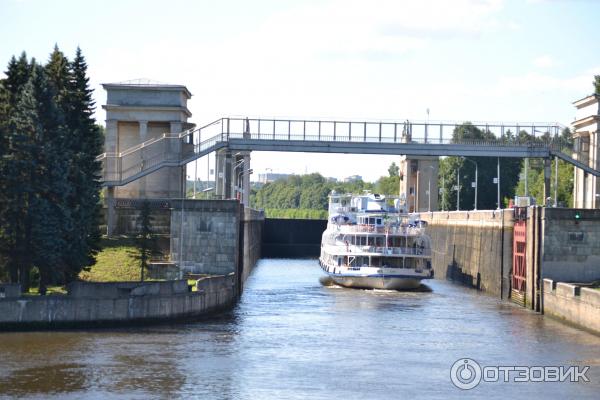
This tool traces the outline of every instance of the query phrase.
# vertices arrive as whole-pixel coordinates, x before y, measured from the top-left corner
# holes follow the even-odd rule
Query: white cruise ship
[[[420,220],[418,214],[404,214],[400,199],[376,194],[353,195],[345,194],[337,194],[334,190],[329,197],[329,214],[327,228],[322,235],[321,252],[319,262],[321,267],[335,284],[346,287],[372,289],[413,289],[419,287],[422,279],[433,278],[434,273],[431,264],[431,245],[429,237],[425,233],[426,223]]]

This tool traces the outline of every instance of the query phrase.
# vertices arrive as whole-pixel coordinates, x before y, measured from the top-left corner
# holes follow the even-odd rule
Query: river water
[[[0,333],[0,397],[41,398],[127,398],[294,399],[463,398],[600,398],[600,337],[565,325],[486,295],[441,280],[427,281],[430,292],[398,292],[355,290],[321,286],[318,281],[321,272],[315,260],[261,260],[249,278],[242,299],[231,313],[195,323],[147,328],[37,333]],[[502,383],[482,382],[472,390],[459,390],[450,381],[450,368],[455,361],[466,356],[485,366],[589,366],[589,383]]]

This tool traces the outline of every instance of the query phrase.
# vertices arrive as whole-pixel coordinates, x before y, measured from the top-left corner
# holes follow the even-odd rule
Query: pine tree
[[[87,74],[87,64],[80,48],[78,47],[74,61],[69,64],[69,72],[68,93],[65,102],[67,109],[67,125],[71,136],[70,149],[72,156],[72,167],[70,171],[70,180],[72,184],[73,191],[69,199],[70,207],[73,213],[74,227],[65,276],[68,281],[76,278],[80,271],[87,268],[95,263],[95,256],[99,251],[101,234],[99,228],[101,215],[100,194],[101,187],[100,180],[101,165],[96,159],[97,155],[101,153],[103,144],[101,132],[93,119],[94,104]]]
[[[20,77],[23,71],[31,71],[29,64],[25,65],[21,62],[17,63],[13,59],[6,74],[7,78],[3,81],[3,86],[8,93],[8,109],[4,108],[9,118],[4,126],[6,147],[0,163],[0,225],[2,229],[0,233],[0,253],[7,267],[10,282],[20,282],[25,291],[28,287],[28,277],[32,262],[30,249],[31,229],[31,201],[34,191],[34,171],[37,167],[35,142],[37,122],[36,100],[34,96],[34,89],[30,78],[18,88],[15,82],[21,82]]]
[[[56,103],[58,89],[48,81],[46,70],[37,64],[33,70],[31,79],[37,108],[37,118],[35,144],[38,150],[36,160],[36,168],[33,175],[33,196],[31,200],[31,251],[33,262],[40,272],[39,293],[44,293],[47,285],[61,280],[67,242],[73,226],[67,200],[71,193],[71,186],[69,179],[70,154],[67,150],[68,138],[63,110]]]
[[[144,273],[148,266],[148,262],[152,256],[157,254],[156,242],[151,228],[153,219],[151,215],[150,205],[148,201],[144,201],[141,210],[138,220],[139,230],[136,240],[136,251],[135,258],[140,261],[140,280],[144,282]]]
[[[12,109],[16,108],[19,93],[28,81],[31,75],[32,65],[28,61],[26,53],[23,51],[18,60],[13,56],[9,62],[7,70],[5,73],[6,75],[3,85],[8,94],[8,104]]]

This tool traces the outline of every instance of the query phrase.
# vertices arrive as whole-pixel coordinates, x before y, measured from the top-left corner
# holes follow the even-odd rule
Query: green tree
[[[68,144],[72,159],[69,177],[72,189],[68,202],[74,223],[69,235],[69,255],[66,259],[65,280],[70,281],[76,278],[82,270],[86,270],[95,263],[95,256],[99,252],[101,235],[99,228],[101,216],[100,194],[101,186],[100,178],[101,166],[95,157],[103,151],[103,132],[95,122],[93,115],[94,110],[93,91],[90,87],[87,72],[87,64],[80,48],[78,46],[74,61],[66,64],[68,68],[65,97],[63,102],[59,97],[58,102],[64,104],[67,116],[66,123],[70,133],[70,140]],[[56,54],[56,63],[60,66],[52,69],[60,72],[59,77],[64,73],[64,65],[67,59]],[[54,84],[59,84],[63,79],[58,77]],[[59,50],[55,48],[53,55]]]
[[[595,75],[593,84],[594,86],[594,94],[599,95],[600,95],[600,75]]]
[[[71,190],[68,173],[70,161],[67,146],[68,134],[64,121],[64,113],[54,100],[56,96],[55,88],[48,82],[46,73],[40,65],[34,65],[31,81],[33,85],[37,116],[35,137],[36,157],[36,167],[32,174],[33,190],[30,205],[30,247],[33,263],[40,271],[39,292],[44,295],[48,284],[60,281],[67,245],[67,234],[72,228],[71,214],[67,204],[67,199]]]
[[[334,190],[340,193],[361,193],[364,189],[372,190],[374,186],[363,181],[347,182],[330,182],[318,173],[299,176],[294,175],[287,178],[266,184],[251,194],[251,202],[255,207],[267,210],[267,217],[285,217],[290,218],[294,217],[319,218],[326,214],[329,193]],[[396,186],[396,193],[399,188]]]
[[[388,173],[390,177],[399,176],[399,166],[394,162],[392,162],[392,163],[388,169]]]
[[[460,177],[460,209],[474,209],[475,191],[471,183],[475,181],[475,163],[477,164],[478,174],[478,188],[477,209],[496,209],[497,205],[497,186],[493,181],[497,174],[497,165],[498,159],[494,157],[468,157],[468,161],[462,157],[444,157],[440,162],[438,187],[440,187],[443,193],[440,204],[441,208],[447,210],[455,210],[457,205],[457,173]],[[508,199],[514,196],[515,187],[518,181],[521,160],[512,158],[501,158],[500,163],[500,175],[501,203],[505,205]],[[491,132],[481,130],[469,122],[465,122],[454,129],[453,136],[453,143],[465,140],[499,140]],[[512,133],[508,131],[502,140],[514,140]]]
[[[72,64],[56,46],[45,67],[28,60],[24,52],[19,59],[11,57],[5,78],[0,81],[0,276],[7,276],[9,280],[22,283],[23,289],[27,289],[30,270],[34,265],[40,273],[40,292],[50,282],[62,282],[75,279],[82,268],[93,264],[100,238],[99,227],[99,178],[100,166],[95,159],[102,149],[102,132],[94,122],[92,94],[87,76],[87,66],[79,48]]]
[[[6,77],[2,82],[5,103],[2,108],[7,119],[2,124],[4,146],[0,163],[0,251],[10,282],[20,282],[25,290],[28,286],[28,275],[32,261],[29,247],[31,235],[31,200],[34,189],[34,172],[37,167],[35,142],[37,123],[36,101],[30,75],[31,68],[23,52],[18,62],[13,56],[6,72]]]
[[[145,272],[148,268],[148,263],[152,257],[158,254],[155,237],[152,231],[152,227],[153,219],[151,215],[150,203],[147,201],[143,201],[141,211],[138,220],[139,231],[136,237],[136,252],[135,257],[140,263],[140,280],[144,282],[145,276]]]
[[[389,195],[398,195],[400,187],[400,179],[398,175],[395,175],[387,177],[380,177],[378,181],[376,182],[375,187],[375,191],[382,194]]]
[[[561,207],[573,207],[573,194],[574,166],[564,161],[559,160],[558,167],[558,199],[557,204]],[[544,204],[544,177],[543,164],[542,160],[531,160],[528,175],[528,195],[534,197],[537,204]],[[555,164],[556,160],[552,160],[551,167],[550,191],[553,198],[555,189]],[[516,189],[516,194],[520,196],[525,196],[525,186],[524,179],[520,179]],[[524,165],[520,175],[524,177],[525,172]]]

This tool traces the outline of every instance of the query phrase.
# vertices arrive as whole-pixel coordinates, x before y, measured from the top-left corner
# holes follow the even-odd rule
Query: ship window
[[[377,221],[377,225],[381,225],[382,221],[381,218],[378,218]]]
[[[338,266],[341,266],[342,264],[342,258],[340,257],[339,256],[337,260],[338,262]]]

